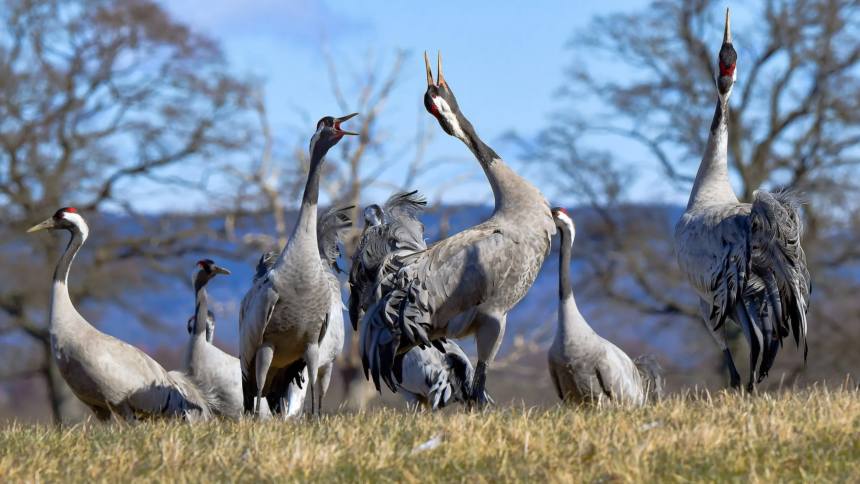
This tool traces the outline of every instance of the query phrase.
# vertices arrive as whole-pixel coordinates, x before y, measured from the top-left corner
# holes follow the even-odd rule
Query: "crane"
[[[270,394],[272,382],[279,371],[301,360],[307,365],[312,399],[311,414],[317,416],[317,403],[314,388],[319,368],[319,348],[331,319],[331,295],[328,271],[320,259],[317,237],[317,207],[321,169],[328,151],[346,135],[359,135],[341,129],[341,124],[358,113],[338,118],[328,116],[319,120],[310,142],[310,168],[297,223],[286,245],[271,270],[251,287],[243,299],[240,310],[240,357],[242,369],[244,410],[259,415],[261,398]]]
[[[645,356],[633,360],[619,348],[596,333],[578,310],[572,290],[570,273],[571,249],[575,235],[575,223],[564,208],[556,207],[551,210],[560,234],[558,329],[548,353],[548,366],[551,378],[558,396],[564,401],[579,404],[600,404],[605,401],[624,404],[641,405],[648,401],[656,400],[662,393],[661,367],[653,357]]]
[[[53,278],[48,330],[50,334],[52,357],[61,375],[77,398],[89,407],[100,421],[108,421],[113,413],[131,424],[139,419],[165,417],[187,417],[192,420],[207,419],[212,415],[210,408],[215,402],[208,390],[191,376],[176,372],[169,372],[136,347],[100,332],[78,313],[69,295],[68,277],[73,260],[89,235],[89,226],[76,208],[66,207],[60,209],[51,217],[29,229],[30,233],[42,230],[67,230],[71,235],[69,243],[56,268]]]
[[[740,203],[731,186],[728,175],[728,126],[729,100],[737,74],[737,54],[732,43],[729,12],[727,8],[724,34],[715,75],[718,99],[707,142],[686,209],[675,228],[675,249],[681,273],[700,298],[700,309],[704,322],[723,353],[730,375],[730,385],[735,389],[741,387],[741,380],[728,347],[725,322],[729,318],[741,327],[750,349],[750,372],[747,390],[751,392],[767,375],[785,338],[793,333],[797,346],[804,343],[804,364],[807,358],[807,319],[811,282],[801,241],[803,226],[797,198],[788,191],[769,192],[762,190],[754,191],[752,203]],[[760,354],[762,358],[757,378],[756,371]]]
[[[461,338],[474,335],[477,345],[478,361],[470,388],[469,401],[480,406],[488,402],[485,391],[487,372],[503,338],[508,311],[521,300],[533,283],[551,246],[551,238],[556,230],[547,200],[537,188],[512,170],[493,150],[482,141],[460,110],[456,99],[442,73],[441,53],[438,60],[437,82],[433,82],[429,60],[425,52],[428,85],[424,97],[425,107],[446,133],[459,139],[470,149],[485,173],[494,195],[494,212],[485,222],[428,246],[423,243],[423,231],[416,225],[395,223],[392,229],[404,232],[399,239],[409,243],[390,252],[376,275],[373,300],[362,318],[360,343],[364,365],[379,391],[381,379],[394,392],[396,387],[391,371],[396,355],[407,352],[414,346],[427,347],[431,341],[444,337]]]
[[[238,358],[224,352],[212,344],[214,336],[215,316],[208,308],[208,295],[205,287],[218,274],[230,275],[230,271],[217,265],[210,259],[202,259],[196,264],[199,268],[194,277],[195,301],[195,315],[188,320],[188,328],[190,336],[184,359],[183,370],[186,374],[191,375],[211,388],[217,402],[213,409],[215,414],[237,420],[243,416],[243,401],[240,364]],[[261,406],[262,417],[270,416],[268,405],[264,400]]]

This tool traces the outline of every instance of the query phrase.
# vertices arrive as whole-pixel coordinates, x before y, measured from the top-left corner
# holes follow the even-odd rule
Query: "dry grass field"
[[[857,392],[814,389],[774,396],[762,395],[752,398],[725,393],[699,398],[672,397],[654,406],[641,409],[588,409],[558,408],[546,411],[498,407],[482,413],[415,414],[382,409],[355,415],[330,415],[317,421],[250,423],[215,422],[197,425],[157,422],[135,426],[89,424],[60,429],[14,425],[0,431],[0,479],[4,482],[330,482],[678,482],[860,482],[860,396]]]

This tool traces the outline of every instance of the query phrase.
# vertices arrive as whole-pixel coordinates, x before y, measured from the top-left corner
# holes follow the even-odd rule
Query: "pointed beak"
[[[55,224],[53,218],[50,218],[34,226],[27,230],[27,233],[31,233],[47,229],[51,229],[55,227]]]
[[[731,44],[732,42],[730,26],[730,17],[729,8],[727,8],[726,13],[724,36],[723,43],[726,44]]]
[[[335,119],[334,128],[333,130],[335,134],[344,135],[352,135],[359,136],[360,134],[355,132],[347,131],[340,129],[340,124],[345,121],[350,119],[358,115],[360,113],[353,113],[348,115]]]
[[[428,55],[426,49],[425,51],[425,60],[426,70],[427,80],[428,86],[433,86],[435,85],[433,79],[432,70],[430,64]]]
[[[443,76],[442,69],[441,51],[437,51],[438,58],[437,61],[437,86],[447,86]]]
[[[220,267],[216,265],[212,265],[212,270],[214,274],[221,274],[228,275],[232,273],[228,270],[224,268]]]
[[[438,86],[436,87],[446,86],[445,80],[444,80],[442,72],[442,67],[441,52],[437,50],[437,78],[435,83],[434,83],[432,74],[432,70],[430,65],[429,58],[425,50],[425,63],[427,74],[427,80],[428,86]]]

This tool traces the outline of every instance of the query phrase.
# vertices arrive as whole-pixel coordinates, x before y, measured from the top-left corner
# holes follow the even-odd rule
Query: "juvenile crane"
[[[176,372],[168,372],[138,348],[98,331],[77,312],[70,298],[68,286],[68,276],[72,262],[89,235],[89,228],[83,217],[73,207],[60,208],[52,217],[29,229],[28,233],[43,230],[67,230],[72,234],[69,243],[57,266],[53,279],[48,329],[50,334],[52,357],[60,373],[75,395],[92,410],[100,421],[108,421],[113,413],[130,423],[143,418],[187,416],[192,419],[205,419],[211,416],[210,406],[214,403],[205,386],[199,386],[195,378]]]
[[[331,207],[322,212],[319,217],[317,227],[318,232],[317,236],[320,258],[323,264],[328,270],[327,274],[331,296],[330,319],[328,329],[320,344],[319,355],[319,373],[317,382],[318,408],[322,409],[322,404],[329,385],[335,360],[343,350],[345,331],[343,316],[343,306],[339,282],[336,273],[341,272],[336,259],[341,255],[338,245],[339,235],[353,226],[347,213],[353,206],[338,209]],[[283,384],[288,384],[286,402],[276,401],[277,411],[282,412],[286,418],[297,418],[302,412],[307,389],[303,382],[307,381],[308,374],[305,362],[301,360],[282,374]],[[256,268],[255,281],[265,277],[266,273],[273,268],[278,253],[271,251],[262,256]]]
[[[647,356],[633,360],[615,345],[601,337],[591,328],[578,310],[573,294],[570,273],[571,249],[575,235],[575,224],[563,208],[557,206],[551,210],[560,234],[558,329],[548,353],[548,366],[551,378],[560,399],[575,404],[593,404],[612,403],[640,405],[658,398],[662,393],[661,369],[656,360]]]
[[[728,348],[725,321],[729,318],[741,327],[750,349],[749,392],[767,375],[785,338],[793,333],[797,345],[804,344],[804,364],[807,356],[807,314],[811,286],[805,255],[801,245],[803,226],[796,198],[785,192],[770,193],[760,190],[754,192],[752,203],[740,203],[732,190],[728,175],[728,122],[729,100],[737,74],[737,54],[732,44],[729,13],[727,8],[724,35],[715,76],[716,85],[719,97],[704,154],[694,182],[686,211],[675,227],[675,248],[681,272],[700,298],[700,310],[707,327],[723,352],[733,388],[741,387],[741,379]],[[760,352],[762,357],[757,380],[756,369]]]
[[[533,283],[550,248],[555,228],[547,201],[539,190],[508,167],[493,150],[480,139],[471,124],[460,111],[456,100],[442,73],[440,54],[436,83],[433,82],[429,60],[425,54],[428,84],[424,99],[425,107],[437,120],[446,133],[459,139],[470,149],[483,169],[493,191],[495,203],[493,215],[483,223],[424,248],[421,232],[400,223],[396,228],[405,232],[400,240],[410,239],[409,243],[388,255],[375,279],[374,301],[363,317],[360,343],[365,370],[369,370],[378,390],[381,380],[396,392],[392,371],[395,356],[443,337],[458,338],[474,335],[477,343],[478,362],[470,389],[469,401],[481,405],[488,402],[485,391],[487,372],[503,338],[508,311],[521,300]]]
[[[285,247],[270,271],[250,288],[243,300],[240,311],[240,356],[242,367],[244,406],[246,412],[259,414],[261,398],[270,394],[272,382],[279,370],[289,367],[301,359],[307,365],[312,402],[311,413],[317,416],[317,403],[315,388],[319,366],[319,346],[323,339],[332,316],[332,311],[329,271],[320,260],[317,238],[317,208],[321,170],[328,150],[337,144],[344,135],[358,135],[341,129],[341,124],[357,114],[353,114],[340,118],[324,117],[317,124],[316,130],[310,142],[310,168],[297,223]]]
[[[198,262],[199,269],[194,277],[196,312],[187,323],[190,336],[184,359],[183,371],[211,388],[216,400],[213,410],[215,414],[234,419],[240,419],[243,414],[243,402],[241,372],[238,358],[227,354],[212,344],[214,336],[215,316],[208,308],[208,296],[205,286],[218,274],[231,274],[228,270],[217,266],[211,259],[203,259]],[[269,416],[268,402],[262,401],[261,414],[265,417]]]

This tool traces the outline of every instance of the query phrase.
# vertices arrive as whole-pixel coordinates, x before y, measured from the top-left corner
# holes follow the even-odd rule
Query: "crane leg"
[[[319,382],[319,394],[318,398],[319,400],[318,409],[322,411],[323,401],[330,383],[333,367],[333,362],[329,362],[321,367],[322,373]]]
[[[480,313],[476,315],[474,323],[477,325],[476,338],[478,357],[478,361],[473,378],[469,399],[470,403],[482,407],[490,403],[485,391],[485,387],[488,369],[497,352],[504,335],[506,324],[506,314],[501,315]]]
[[[750,349],[750,373],[747,391],[751,393],[754,391],[756,382],[756,369],[761,351],[763,338],[757,322],[757,315],[754,314],[754,309],[747,308],[746,301],[741,300],[735,309],[735,315],[734,319],[740,324]]]
[[[256,371],[257,393],[254,415],[258,418],[260,417],[260,409],[262,397],[262,391],[265,384],[267,375],[273,359],[274,349],[272,343],[266,343],[258,349],[256,353]]]
[[[725,323],[719,329],[714,330],[717,321],[709,319],[710,307],[703,299],[700,299],[700,310],[704,321],[710,333],[717,343],[723,353],[726,365],[730,375],[730,385],[732,389],[740,389],[742,381],[739,373],[734,363],[730,352],[728,348],[728,341]]]
[[[317,417],[318,413],[316,391],[316,382],[318,378],[319,366],[319,347],[316,343],[312,345],[308,346],[303,357],[307,365],[308,377],[308,385],[311,395],[311,413],[312,417]]]

